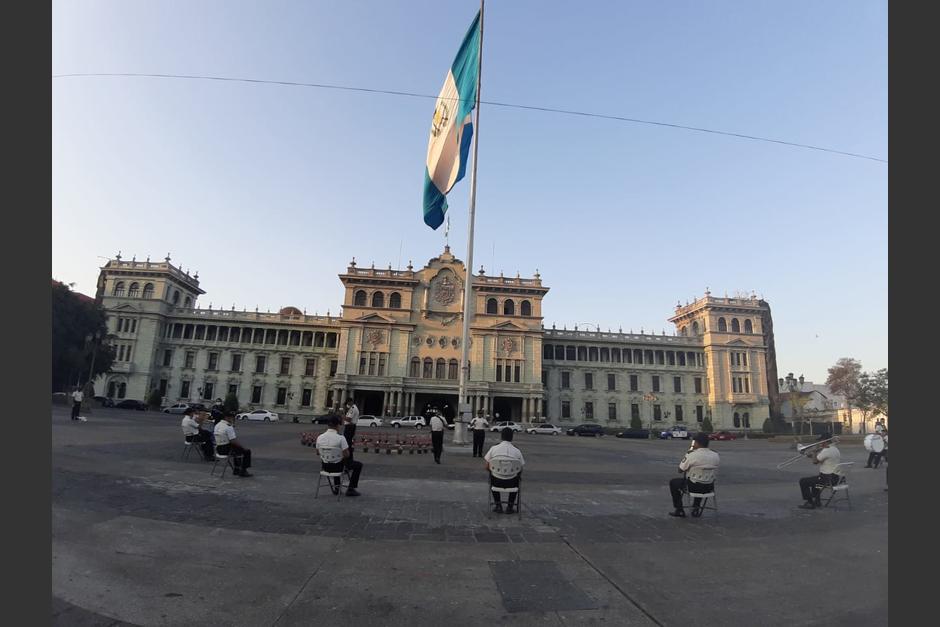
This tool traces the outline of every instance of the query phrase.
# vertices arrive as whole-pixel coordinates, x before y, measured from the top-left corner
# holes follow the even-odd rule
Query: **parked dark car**
[[[636,429],[630,428],[622,432],[617,433],[616,436],[618,438],[626,438],[649,439],[650,435],[650,431],[646,429]]]
[[[94,396],[94,400],[98,402],[100,406],[105,407],[114,407],[115,403],[114,403],[113,399],[103,396]]]
[[[142,401],[129,399],[125,399],[118,402],[113,407],[124,409],[146,410],[148,407],[146,403]]]
[[[568,429],[566,433],[570,436],[588,436],[595,437],[604,435],[603,428],[597,424],[582,424],[575,427]]]
[[[189,405],[194,411],[199,412],[209,412],[210,410],[205,404],[201,403],[190,403]]]
[[[322,415],[316,416],[310,419],[312,424],[328,424],[329,420],[334,414],[324,414]]]
[[[713,433],[709,434],[709,440],[726,441],[737,440],[737,436],[733,433],[726,431],[719,431],[721,432]]]

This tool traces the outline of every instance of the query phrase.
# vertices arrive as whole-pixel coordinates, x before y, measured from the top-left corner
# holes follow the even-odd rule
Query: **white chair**
[[[219,453],[216,445],[213,449],[215,462],[210,472],[210,475],[214,475],[214,471],[220,462],[224,462],[223,469],[220,475],[220,478],[224,476],[226,468],[231,468],[233,474],[235,473],[235,469],[231,455],[223,455]]]
[[[326,485],[336,490],[337,500],[342,494],[342,489],[348,489],[348,483],[344,483],[343,478],[345,474],[345,470],[341,471],[327,471],[321,468],[319,474],[317,487],[314,499],[318,498],[319,489],[324,483],[324,478],[326,481]],[[338,447],[324,447],[317,449],[322,463],[327,464],[339,463],[343,461],[342,449]],[[333,480],[339,478],[339,484],[337,487]]]
[[[698,493],[690,492],[687,485],[683,494],[688,497],[690,503],[686,506],[693,508],[691,513],[693,517],[700,517],[706,509],[714,510],[716,517],[718,513],[717,500],[715,489],[715,481],[717,474],[717,467],[711,466],[696,466],[688,470],[685,474],[686,480],[701,484],[710,484],[711,490],[705,493]],[[693,507],[694,499],[701,499],[700,503],[698,507]],[[712,506],[707,505],[710,498],[712,502]]]
[[[513,479],[521,473],[522,469],[522,464],[520,460],[510,457],[494,457],[489,461],[491,475],[498,479],[508,480]],[[507,494],[515,493],[517,497],[515,504],[517,508],[517,514],[521,519],[522,509],[521,486],[521,478],[520,485],[516,487],[503,487],[489,486],[488,499],[488,505],[491,501],[492,493]]]
[[[848,473],[854,466],[854,462],[844,462],[837,465],[834,473],[839,477],[835,485],[822,485],[817,487],[821,488],[820,495],[820,500],[826,489],[830,491],[829,497],[822,506],[827,507],[832,503],[836,504],[841,500],[836,498],[840,493],[844,495],[844,499],[847,503],[849,509],[852,509],[849,493],[849,485],[847,479]]]

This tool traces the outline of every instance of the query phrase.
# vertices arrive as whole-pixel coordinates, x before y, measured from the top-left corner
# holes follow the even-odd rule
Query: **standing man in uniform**
[[[473,433],[473,457],[483,457],[483,448],[485,441],[486,428],[490,425],[483,416],[483,410],[478,410],[478,416],[470,421],[470,428]]]
[[[78,420],[82,402],[83,402],[84,396],[83,392],[81,391],[80,387],[76,387],[71,395],[73,402],[71,413],[71,420]]]
[[[821,506],[820,494],[822,489],[816,486],[835,485],[839,482],[840,478],[835,472],[836,468],[841,461],[841,452],[829,442],[821,444],[821,448],[814,456],[813,463],[820,465],[819,474],[815,476],[800,478],[799,483],[802,495],[806,503],[799,506],[804,509],[814,509]],[[830,434],[824,433],[819,436],[818,441],[831,439]]]
[[[436,410],[434,414],[431,418],[430,423],[432,442],[432,449],[435,463],[440,464],[440,460],[442,452],[444,431],[448,425],[445,420]]]
[[[232,423],[234,419],[234,414],[227,410],[224,417],[215,427],[214,432],[217,452],[221,455],[229,455],[233,456],[234,468],[233,473],[242,477],[254,476],[246,470],[251,464],[251,451],[243,446],[237,439]]]
[[[359,410],[352,398],[346,399],[346,410],[344,422],[344,430],[343,435],[347,441],[349,454],[347,460],[350,465],[353,461],[353,454],[354,450],[353,445],[355,433],[359,416]]]

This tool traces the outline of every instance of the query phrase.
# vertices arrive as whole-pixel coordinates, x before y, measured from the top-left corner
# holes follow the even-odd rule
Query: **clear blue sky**
[[[857,357],[868,370],[887,366],[887,164],[824,153],[659,127],[484,106],[481,115],[475,269],[531,276],[537,267],[550,291],[544,304],[545,326],[584,323],[635,331],[667,328],[676,301],[753,289],[773,306],[779,369],[822,382],[827,367],[843,356]],[[392,266],[421,265],[443,249],[443,230],[431,231],[421,220],[421,197],[432,100],[295,87],[137,78],[53,79],[53,275],[92,295],[101,258],[116,254],[159,260],[171,251],[174,263],[199,272],[206,294],[200,306],[275,309],[289,304],[321,313],[338,311],[343,294],[337,277],[353,255],[361,265]],[[887,159],[887,1],[623,2],[582,3],[491,0],[486,7],[482,99],[587,111],[711,128],[835,148]],[[108,72],[199,74],[347,85],[436,95],[478,2],[133,1],[53,2],[53,73]],[[469,176],[450,193],[451,246],[465,259]]]

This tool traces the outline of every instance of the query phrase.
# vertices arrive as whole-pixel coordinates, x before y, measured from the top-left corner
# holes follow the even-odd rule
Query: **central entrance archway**
[[[453,421],[456,415],[458,395],[416,393],[415,398],[415,408],[416,414],[424,417],[427,421],[435,411],[440,413],[449,423]]]

